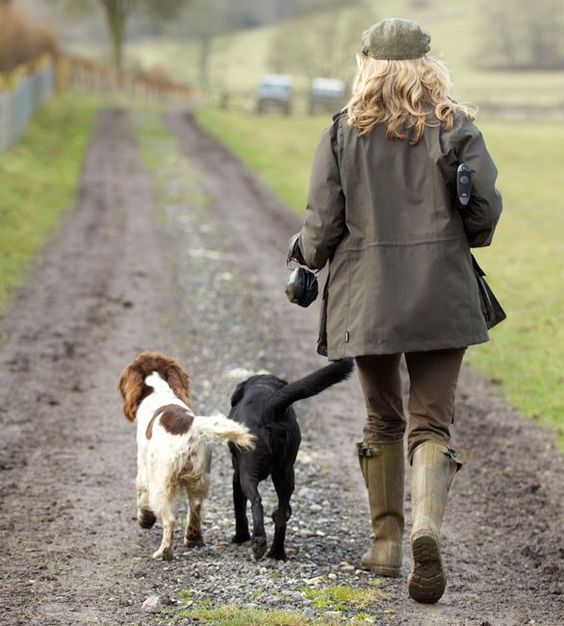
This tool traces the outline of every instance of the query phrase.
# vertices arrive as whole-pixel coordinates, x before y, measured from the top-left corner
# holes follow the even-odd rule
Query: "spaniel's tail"
[[[253,449],[255,437],[250,432],[247,427],[236,422],[220,414],[216,414],[211,416],[196,416],[194,424],[203,437],[213,442],[222,443],[232,442],[237,448],[248,449]]]
[[[347,358],[332,363],[302,378],[283,387],[275,392],[271,398],[269,403],[269,407],[275,417],[282,414],[291,404],[299,400],[313,396],[338,383],[348,378],[354,369],[354,364],[353,359]]]

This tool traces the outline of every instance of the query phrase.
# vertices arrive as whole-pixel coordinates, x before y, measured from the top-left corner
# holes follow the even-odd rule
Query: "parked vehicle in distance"
[[[334,112],[344,105],[345,87],[344,81],[336,79],[320,78],[315,78],[312,82],[309,101],[309,111],[311,115],[327,112]]]
[[[276,109],[281,110],[284,114],[289,115],[292,109],[293,89],[293,81],[291,77],[286,75],[278,75],[273,74],[263,76],[257,89],[256,102],[256,110],[259,115],[269,110]]]

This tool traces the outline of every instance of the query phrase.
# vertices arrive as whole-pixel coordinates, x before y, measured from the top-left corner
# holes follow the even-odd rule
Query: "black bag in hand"
[[[481,268],[473,255],[471,255],[473,267],[478,285],[482,312],[484,316],[488,330],[492,328],[498,324],[506,318],[506,314],[485,279],[485,273]]]
[[[305,308],[312,304],[316,299],[318,295],[318,289],[317,272],[313,272],[304,267],[305,263],[299,244],[299,232],[291,238],[287,260],[287,265],[289,268],[292,262],[296,262],[299,266],[292,271],[285,289],[286,296],[290,302]]]
[[[302,307],[307,307],[314,302],[318,295],[318,283],[316,274],[303,267],[298,267],[292,271],[289,281],[286,286],[285,292],[290,302],[297,304]]]

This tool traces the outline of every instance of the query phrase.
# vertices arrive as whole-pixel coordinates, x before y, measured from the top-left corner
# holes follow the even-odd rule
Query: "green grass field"
[[[44,105],[35,115],[26,130],[22,141],[0,156],[0,278],[0,313],[5,305],[9,292],[22,281],[29,261],[55,227],[61,214],[71,207],[84,151],[98,104],[93,100],[66,95],[56,97]]]
[[[478,371],[499,382],[507,398],[527,415],[552,428],[557,436],[560,446],[564,448],[564,355],[561,348],[564,344],[564,237],[564,215],[560,198],[561,162],[561,147],[564,143],[564,123],[485,120],[479,122],[500,172],[499,185],[504,197],[505,210],[492,248],[477,251],[477,256],[488,272],[488,279],[508,312],[508,320],[493,331],[490,344],[470,349],[469,360]],[[287,205],[300,214],[304,210],[309,171],[314,148],[320,131],[327,123],[327,118],[253,117],[249,115],[203,109],[197,114],[200,123],[243,159]]]

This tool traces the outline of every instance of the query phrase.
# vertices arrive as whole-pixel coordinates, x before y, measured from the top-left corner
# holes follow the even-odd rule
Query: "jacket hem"
[[[471,345],[476,345],[485,343],[489,341],[488,334],[469,340],[454,339],[436,340],[424,342],[377,344],[368,344],[361,346],[347,345],[338,349],[328,349],[326,355],[329,360],[333,361],[345,358],[353,358],[361,356],[376,355],[399,354],[403,353],[465,348]]]

